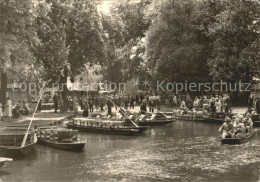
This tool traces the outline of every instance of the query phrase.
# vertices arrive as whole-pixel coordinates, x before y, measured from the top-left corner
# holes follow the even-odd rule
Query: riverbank
[[[68,117],[72,116],[74,113],[70,111],[63,113],[54,113],[54,110],[47,110],[39,113],[36,113],[34,118],[33,119],[33,125],[48,125],[53,124],[56,122],[62,121],[63,120]],[[30,120],[31,120],[32,114],[26,116],[22,116],[18,118],[12,118],[12,120],[11,122],[5,121],[1,121],[0,124],[0,129],[5,127],[9,125],[22,125],[29,124]],[[241,114],[245,113],[245,112],[247,108],[245,107],[233,107],[233,113],[237,113]],[[167,106],[162,105],[160,111],[163,112],[172,112],[174,108]],[[140,109],[140,106],[135,106],[134,109],[130,109],[130,111],[135,113],[139,113]],[[114,113],[118,112],[118,108],[117,111],[114,106],[112,109],[113,114]],[[82,114],[82,112],[80,109],[79,114]],[[147,109],[149,110],[148,106]]]

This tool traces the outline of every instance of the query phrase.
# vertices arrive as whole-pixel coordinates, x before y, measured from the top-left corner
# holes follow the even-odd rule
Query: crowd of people
[[[86,95],[82,96],[79,98],[75,96],[74,97],[70,96],[67,96],[66,101],[68,104],[68,108],[70,111],[74,111],[74,112],[77,116],[79,109],[83,110],[83,116],[85,117],[89,115],[89,113],[95,112],[98,111],[104,112],[106,107],[109,116],[110,114],[111,116],[112,108],[113,107],[115,107],[116,111],[118,108],[123,108],[126,110],[130,109],[134,109],[137,106],[144,105],[149,107],[149,112],[154,112],[155,108],[159,110],[160,108],[161,101],[160,100],[160,96],[151,95],[145,94],[139,93],[141,94],[131,95],[100,95],[92,96]],[[55,114],[59,109],[60,111],[61,112],[65,112],[64,106],[65,102],[62,96],[57,94],[55,94],[53,98]]]
[[[206,96],[208,95],[202,96],[195,96],[192,100],[192,97],[188,94],[186,95],[173,95],[172,98],[172,103],[174,108],[179,108],[183,110],[205,110],[209,112],[230,112],[232,111],[231,106],[230,97],[228,94],[218,95],[214,95]]]
[[[199,111],[197,110],[202,110],[210,112],[223,112],[228,113],[232,111],[231,107],[231,103],[230,96],[227,94],[213,95],[196,96],[192,98],[189,94],[185,95],[173,95],[172,98],[172,104],[174,108],[176,108],[184,110],[194,110]],[[248,103],[248,109],[250,112],[255,110],[256,114],[260,114],[260,98],[258,97],[254,97],[253,93],[249,96]]]
[[[228,138],[243,138],[248,133],[250,133],[253,128],[253,122],[251,118],[251,114],[247,112],[246,116],[238,114],[233,116],[232,119],[228,117],[225,118],[225,121],[219,129],[220,134],[223,139]]]
[[[29,105],[25,100],[23,101],[19,101],[16,103],[11,101],[9,97],[7,97],[6,102],[7,103],[3,106],[0,102],[0,119],[3,120],[6,118],[6,120],[10,122],[12,117],[14,118],[18,118],[21,115],[27,115],[29,114],[31,109],[30,109]]]

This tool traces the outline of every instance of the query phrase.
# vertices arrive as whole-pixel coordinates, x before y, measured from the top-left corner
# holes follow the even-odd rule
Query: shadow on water
[[[221,145],[217,137],[220,124],[210,124],[197,122],[181,121],[177,121],[166,126],[154,127],[148,130],[145,135],[139,136],[122,136],[80,133],[79,137],[86,145],[83,151],[79,153],[74,153],[37,145],[35,155],[10,163],[5,169],[6,174],[1,177],[3,181],[16,181],[22,179],[25,181],[210,181],[215,181],[219,180],[228,181],[258,181],[259,177],[260,155],[260,144],[259,135],[254,139],[246,144],[238,145]]]

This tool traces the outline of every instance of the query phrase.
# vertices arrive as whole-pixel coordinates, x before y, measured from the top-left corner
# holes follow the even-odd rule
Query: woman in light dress
[[[9,123],[11,121],[12,113],[12,105],[11,101],[9,97],[7,97],[5,108],[5,115],[7,116]]]
[[[216,104],[216,112],[220,112],[218,113],[222,112],[222,104],[221,99],[218,99],[215,104]]]

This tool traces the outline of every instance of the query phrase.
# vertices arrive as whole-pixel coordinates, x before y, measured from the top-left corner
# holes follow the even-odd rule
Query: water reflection
[[[0,178],[4,181],[17,181],[23,179],[27,181],[127,181],[214,181],[218,180],[231,181],[259,181],[260,147],[259,136],[250,142],[242,145],[234,146],[220,144],[216,136],[219,125],[206,123],[182,121],[177,121],[171,125],[155,128],[151,128],[144,136],[118,136],[81,133],[80,137],[82,141],[86,142],[85,152],[77,153],[62,151],[38,145],[35,154],[9,164],[0,174]]]

